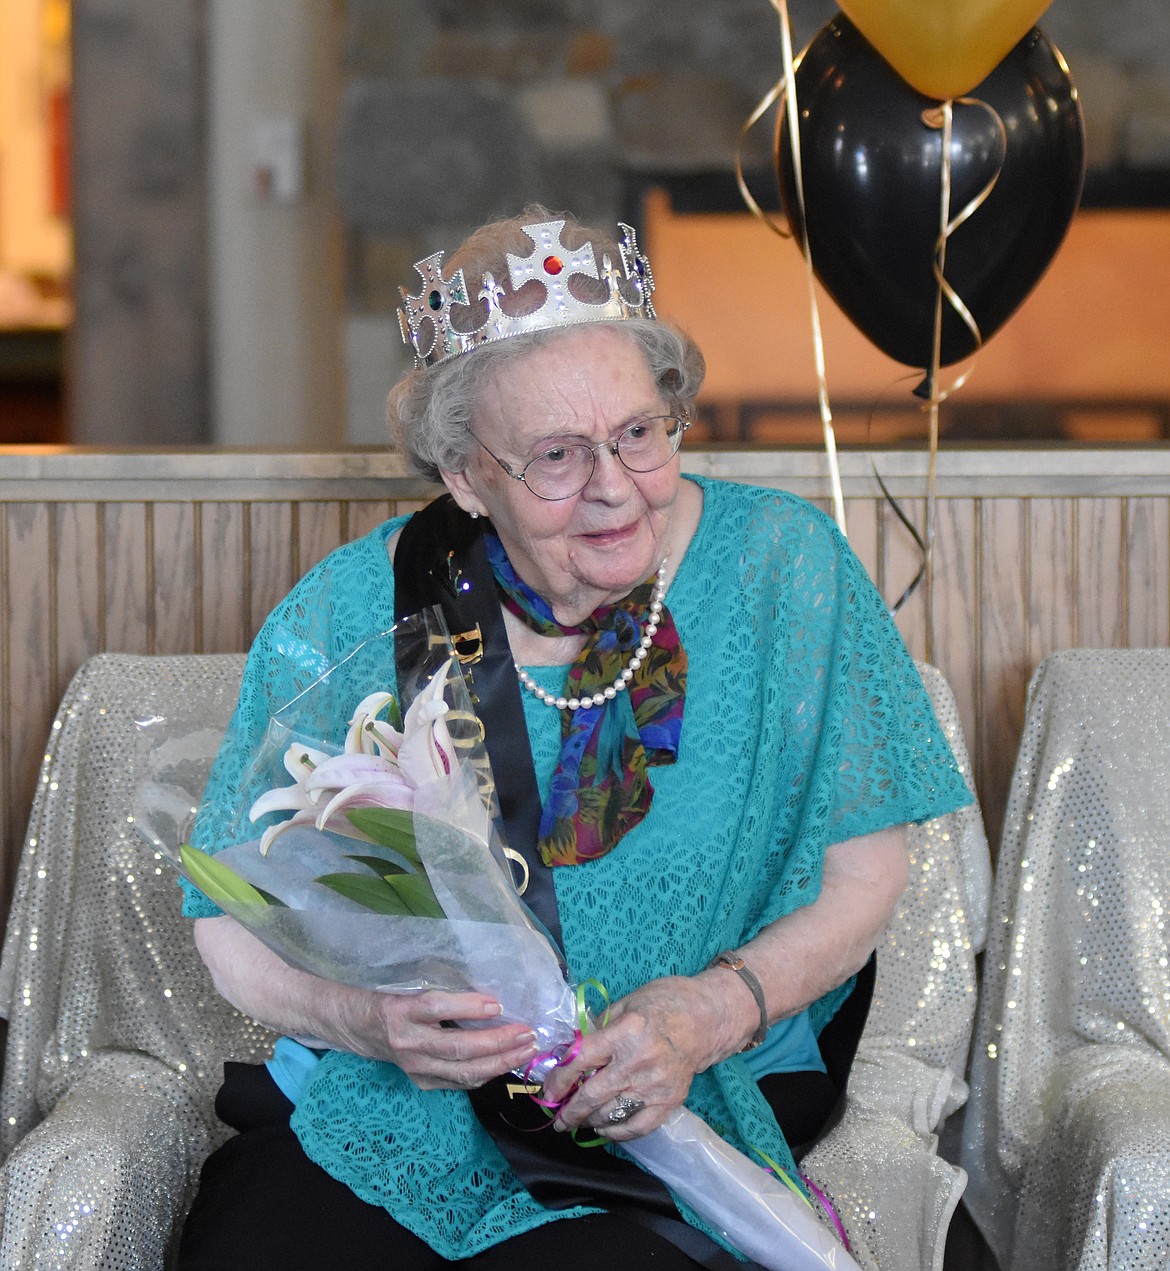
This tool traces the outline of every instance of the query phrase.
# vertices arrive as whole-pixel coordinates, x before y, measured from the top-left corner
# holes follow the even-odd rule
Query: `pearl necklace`
[[[537,684],[519,664],[513,663],[521,685],[541,702],[557,709],[575,711],[586,707],[601,706],[608,700],[613,700],[619,692],[625,691],[647,655],[660,620],[666,589],[666,561],[664,560],[658,569],[649,607],[647,623],[643,634],[628,664],[611,685],[589,696],[568,698],[550,693]]]

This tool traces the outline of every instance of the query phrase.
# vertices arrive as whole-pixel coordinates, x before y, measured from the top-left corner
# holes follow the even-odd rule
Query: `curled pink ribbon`
[[[538,1054],[532,1058],[524,1069],[523,1078],[534,1085],[534,1073],[550,1062],[557,1067],[571,1063],[579,1055],[584,1035],[592,1025],[585,995],[589,988],[594,988],[605,1004],[601,1019],[602,1026],[608,1017],[609,995],[604,986],[596,980],[586,978],[576,988],[577,1025],[572,1042]],[[551,1123],[559,1109],[571,1099],[591,1073],[587,1073],[575,1083],[561,1100],[550,1100],[538,1092],[528,1096],[537,1104],[546,1111]],[[583,1147],[603,1146],[608,1141],[601,1137],[586,1139],[577,1138],[580,1129],[574,1129],[569,1135],[577,1145]]]

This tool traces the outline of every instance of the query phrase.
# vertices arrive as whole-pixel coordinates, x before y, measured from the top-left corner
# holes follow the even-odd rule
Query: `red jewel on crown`
[[[555,255],[550,255],[543,260],[543,267],[546,273],[552,276],[555,276],[561,273],[564,267],[561,258]]]

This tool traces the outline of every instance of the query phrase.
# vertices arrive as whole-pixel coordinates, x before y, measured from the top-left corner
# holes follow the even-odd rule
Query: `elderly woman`
[[[607,1016],[548,1079],[544,1096],[557,1107],[550,1130],[527,1134],[512,1094],[537,1041],[526,1025],[498,1022],[500,1004],[481,992],[374,995],[294,971],[189,887],[198,946],[225,998],[285,1035],[265,1069],[230,1065],[217,1107],[238,1134],[209,1159],[183,1241],[184,1267],[433,1267],[461,1258],[479,1266],[595,1267],[608,1258],[666,1268],[741,1265],[619,1147],[655,1129],[684,1101],[733,1144],[786,1166],[830,1124],[865,1014],[875,946],[906,880],[904,825],[961,807],[969,797],[907,653],[863,569],[830,522],[815,508],[786,494],[680,475],[679,451],[704,369],[696,347],[653,315],[650,272],[627,227],[617,243],[538,209],[476,233],[445,267],[440,253],[417,265],[423,291],[404,295],[403,329],[417,362],[390,395],[390,422],[419,473],[442,480],[449,493],[412,518],[396,518],[329,556],[301,581],[260,632],[198,823],[198,842],[214,849],[229,818],[252,798],[245,772],[271,712],[297,692],[289,652],[310,642],[333,664],[360,638],[425,605],[444,605],[453,631],[473,633],[469,665],[511,845],[532,860],[529,902],[562,945],[571,977],[602,981],[612,1000]]]

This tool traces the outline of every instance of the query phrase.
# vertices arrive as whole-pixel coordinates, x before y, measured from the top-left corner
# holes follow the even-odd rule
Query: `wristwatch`
[[[756,1032],[743,1048],[744,1051],[758,1047],[765,1039],[769,1025],[766,1005],[762,986],[756,976],[747,966],[743,958],[736,951],[724,951],[715,956],[709,964],[709,968],[722,967],[735,972],[745,984],[753,995],[759,1011],[759,1025]]]

